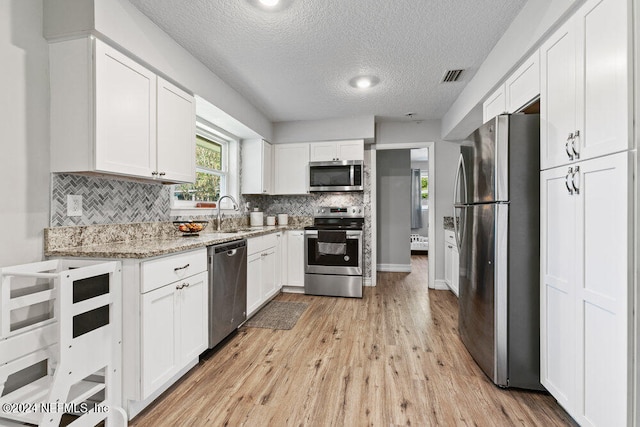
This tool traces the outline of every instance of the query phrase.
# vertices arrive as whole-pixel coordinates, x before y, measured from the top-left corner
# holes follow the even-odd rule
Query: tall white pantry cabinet
[[[633,406],[633,315],[633,201],[635,154],[633,143],[633,109],[631,0],[589,0],[541,46],[541,382],[579,424],[585,426],[623,426],[632,424]]]

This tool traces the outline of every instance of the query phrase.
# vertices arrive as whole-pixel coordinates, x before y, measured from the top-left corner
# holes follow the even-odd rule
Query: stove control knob
[[[325,209],[319,209],[320,211],[320,213],[324,213],[325,211]]]

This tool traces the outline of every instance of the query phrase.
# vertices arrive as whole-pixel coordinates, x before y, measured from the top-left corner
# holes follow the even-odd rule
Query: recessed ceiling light
[[[358,76],[351,79],[349,83],[351,86],[360,89],[367,89],[373,87],[379,83],[379,79],[375,76],[368,75],[366,76]]]
[[[263,5],[268,7],[272,7],[276,6],[279,2],[279,0],[259,0],[259,2]]]

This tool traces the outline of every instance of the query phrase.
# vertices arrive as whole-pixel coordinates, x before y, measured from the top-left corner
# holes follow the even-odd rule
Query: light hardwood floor
[[[413,273],[378,273],[378,287],[366,288],[363,300],[286,294],[278,295],[279,300],[308,302],[309,306],[294,328],[288,331],[242,327],[236,335],[214,354],[206,354],[200,364],[132,422],[132,426],[221,425],[240,426],[393,426],[398,425],[441,426],[552,426],[575,425],[549,394],[501,389],[492,384],[472,360],[457,335],[457,299],[448,291],[427,290],[426,255],[412,256]]]

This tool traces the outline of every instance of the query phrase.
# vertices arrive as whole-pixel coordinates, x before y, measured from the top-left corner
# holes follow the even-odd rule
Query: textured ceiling
[[[256,6],[257,0],[130,0],[136,7],[273,121],[308,120],[373,114],[383,120],[401,120],[408,111],[416,114],[411,119],[438,119],[443,116],[527,0],[282,0],[285,4],[276,11],[267,11]],[[366,92],[349,86],[349,79],[360,74],[372,74],[380,77],[380,83]],[[466,68],[459,83],[440,84],[444,70]]]

